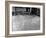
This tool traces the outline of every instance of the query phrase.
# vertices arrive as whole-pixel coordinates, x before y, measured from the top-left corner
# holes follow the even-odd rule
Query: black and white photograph
[[[35,5],[29,4],[21,4],[15,3],[17,4],[9,4],[9,16],[10,14],[9,19],[10,19],[9,22],[9,34],[26,34],[29,33],[27,34],[37,33],[35,34],[39,33],[37,34],[42,33],[43,33],[43,6],[41,5],[37,5],[33,4]]]
[[[25,31],[36,30],[40,30],[40,8],[32,7],[19,7],[15,6],[17,7],[12,7],[12,31]]]

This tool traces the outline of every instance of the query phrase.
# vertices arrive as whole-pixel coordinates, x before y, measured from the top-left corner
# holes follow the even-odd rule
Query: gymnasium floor
[[[35,15],[15,15],[17,16],[12,16],[13,26],[12,24],[13,28],[13,31],[22,31],[35,30],[40,30],[40,17]]]

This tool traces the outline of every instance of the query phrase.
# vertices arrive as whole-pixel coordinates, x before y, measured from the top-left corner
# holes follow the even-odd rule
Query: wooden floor
[[[34,30],[39,30],[40,28],[40,17],[33,15],[17,15],[12,17],[13,25],[13,31],[21,31]]]

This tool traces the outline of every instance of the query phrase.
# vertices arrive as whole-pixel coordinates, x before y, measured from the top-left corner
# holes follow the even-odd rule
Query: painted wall
[[[5,0],[0,0],[0,38],[4,38],[5,35]],[[46,38],[46,20],[45,20],[45,35],[40,35],[40,36],[26,36],[26,37],[16,37],[16,38]],[[10,1],[24,1],[25,2],[26,1],[26,2],[41,2],[42,3],[43,2],[43,3],[46,3],[46,0],[10,0]],[[45,10],[46,10],[46,4],[45,4]],[[45,13],[45,16],[46,16],[46,13]],[[11,38],[13,38],[12,36]],[[46,17],[45,18],[46,19]],[[46,11],[45,11],[46,12]],[[15,37],[14,37],[15,38]]]

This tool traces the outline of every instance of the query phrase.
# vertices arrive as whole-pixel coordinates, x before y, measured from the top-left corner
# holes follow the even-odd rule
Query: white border
[[[10,27],[9,31],[9,34],[20,34],[31,33],[43,33],[43,6],[41,5],[32,5],[20,4],[11,4],[9,5],[10,9],[10,13],[9,11],[10,15],[10,21],[9,19],[10,23],[9,29]],[[12,28],[12,9],[13,5],[15,8],[15,6],[22,7],[33,7],[40,8],[40,30],[36,30],[26,31],[14,31],[13,33]]]

